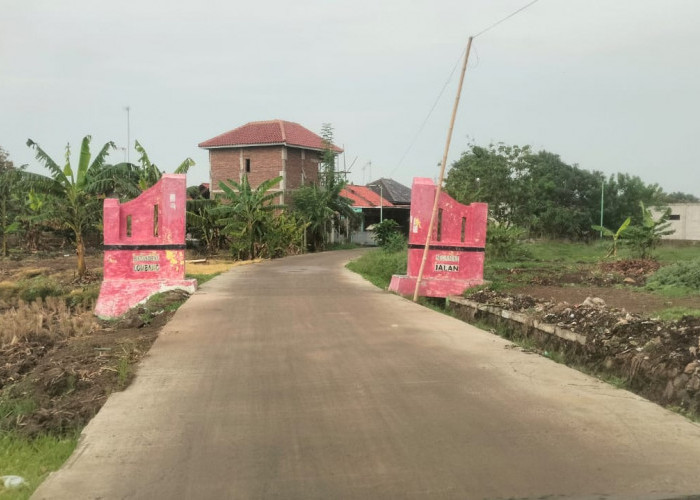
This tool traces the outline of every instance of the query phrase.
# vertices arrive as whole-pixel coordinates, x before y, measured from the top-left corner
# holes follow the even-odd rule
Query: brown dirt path
[[[508,293],[529,295],[539,299],[555,302],[566,302],[570,304],[580,304],[588,297],[597,297],[603,299],[607,306],[620,309],[624,309],[629,312],[641,314],[648,314],[672,307],[684,307],[700,309],[700,297],[669,298],[656,295],[632,288],[623,288],[592,286],[562,286],[528,285],[510,290]]]

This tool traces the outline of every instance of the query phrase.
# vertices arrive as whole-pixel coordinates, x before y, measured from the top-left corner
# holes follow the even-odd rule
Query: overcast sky
[[[251,121],[281,119],[297,122],[317,133],[326,121],[335,127],[335,142],[345,148],[345,164],[353,167],[349,179],[360,184],[379,177],[392,177],[410,187],[412,176],[437,177],[458,80],[457,70],[422,132],[413,140],[465,47],[468,38],[529,2],[525,0],[319,0],[238,2],[229,0],[172,1],[3,0],[0,18],[0,145],[15,163],[40,168],[25,144],[30,137],[58,160],[67,141],[77,148],[83,135],[92,134],[94,150],[111,139],[121,148],[127,146],[127,105],[130,109],[131,140],[138,139],[158,166],[169,172],[188,156],[197,162],[188,177],[188,185],[208,181],[208,155],[197,143]],[[700,126],[700,0],[542,0],[474,41],[451,149],[450,163],[473,142],[482,145],[497,141],[548,150],[585,169],[629,173],[668,190],[700,195],[700,177],[696,151]],[[124,150],[112,153],[113,162],[124,160]]]

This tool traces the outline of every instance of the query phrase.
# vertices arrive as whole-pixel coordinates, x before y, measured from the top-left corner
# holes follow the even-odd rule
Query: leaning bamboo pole
[[[445,147],[433,206],[426,240],[412,301],[416,302],[418,298],[419,290],[423,275],[429,249],[438,208],[439,197],[441,193],[447,158],[449,151],[453,130],[462,90],[466,70],[473,38],[471,35],[468,41],[461,72],[459,84],[453,108]]]

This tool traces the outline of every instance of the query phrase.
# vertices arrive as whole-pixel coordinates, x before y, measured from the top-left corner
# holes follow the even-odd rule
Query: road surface
[[[114,394],[85,430],[74,455],[35,492],[34,499],[128,498],[163,499],[276,498],[284,499],[487,498],[666,498],[700,492],[700,427],[628,392],[614,388],[540,356],[519,351],[500,338],[376,288],[343,267],[358,251],[306,255],[239,267],[207,283],[178,310],[140,366],[135,382],[124,392]]]

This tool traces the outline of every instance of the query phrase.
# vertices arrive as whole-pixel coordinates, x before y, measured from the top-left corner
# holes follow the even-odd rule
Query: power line
[[[465,51],[462,51],[456,61],[449,75],[436,99],[422,123],[410,142],[408,147],[395,167],[389,172],[389,177],[401,166],[404,160],[413,147],[418,137],[419,137],[441,98],[444,92],[451,80]],[[491,30],[502,23],[538,2],[540,0],[532,0],[531,2],[520,8],[481,31],[471,38],[475,38]]]
[[[420,126],[418,130],[410,142],[408,147],[393,170],[389,174],[389,178],[393,174],[395,170],[399,168],[406,157],[414,145],[416,140],[420,135],[440,100],[444,92],[451,80],[463,56],[464,51],[462,51],[456,61],[448,77],[427,115]]]
[[[474,39],[485,33],[489,31],[505,21],[516,15],[534,4],[540,0],[533,0],[531,2],[503,18],[485,29],[473,36]]]

